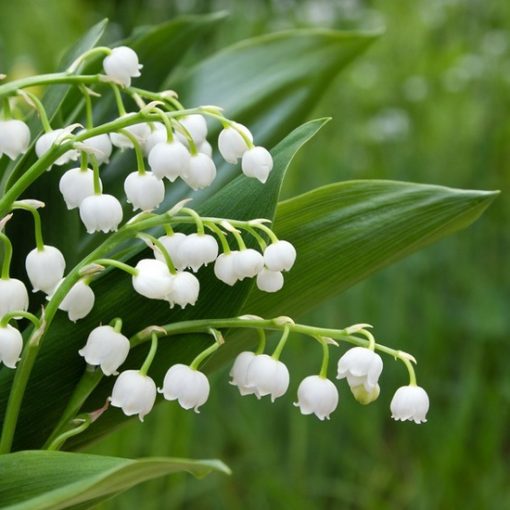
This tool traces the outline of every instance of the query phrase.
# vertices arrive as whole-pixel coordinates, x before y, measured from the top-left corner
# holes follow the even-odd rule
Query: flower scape
[[[161,212],[167,186],[180,179],[194,191],[210,186],[218,175],[208,134],[208,122],[220,122],[222,129],[217,140],[218,151],[226,162],[240,165],[244,176],[265,183],[271,175],[273,160],[269,150],[256,145],[249,128],[224,116],[219,106],[183,107],[174,91],[154,92],[132,87],[131,82],[143,72],[136,52],[123,46],[115,48],[97,47],[83,54],[67,70],[60,82],[74,84],[86,100],[86,124],[53,129],[44,106],[35,94],[15,85],[5,100],[0,128],[0,155],[15,160],[27,151],[33,139],[28,125],[11,114],[11,101],[23,101],[37,111],[44,133],[35,140],[36,162],[1,198],[6,212],[0,222],[0,238],[4,249],[0,283],[0,363],[17,370],[5,417],[0,448],[4,453],[10,449],[23,393],[42,340],[58,310],[65,312],[73,323],[87,316],[95,306],[94,281],[106,269],[121,270],[131,279],[133,291],[151,300],[164,300],[171,308],[193,306],[200,298],[200,282],[196,274],[203,266],[213,265],[215,277],[229,287],[244,279],[254,279],[259,290],[276,293],[284,286],[285,272],[291,270],[298,255],[292,243],[278,238],[266,219],[241,220],[201,216],[184,201]],[[416,382],[413,356],[377,343],[368,324],[358,324],[341,329],[329,329],[297,324],[287,316],[270,319],[249,315],[223,319],[205,319],[148,327],[129,338],[122,333],[122,318],[115,318],[109,325],[99,324],[90,333],[85,344],[78,353],[91,370],[115,378],[107,404],[99,411],[78,415],[82,404],[70,403],[46,447],[57,450],[66,439],[83,431],[111,405],[120,408],[127,416],[136,415],[142,420],[153,409],[158,391],[165,399],[197,412],[207,402],[211,385],[200,365],[224,344],[222,330],[249,329],[257,333],[260,341],[255,352],[243,351],[236,357],[230,372],[231,382],[242,395],[269,396],[273,402],[288,391],[290,374],[280,358],[290,334],[302,334],[317,342],[323,351],[322,366],[298,384],[296,405],[302,414],[327,420],[339,404],[338,387],[328,378],[329,352],[343,342],[355,345],[338,358],[337,379],[345,379],[355,399],[366,406],[376,400],[380,393],[379,379],[384,366],[379,351],[403,362],[409,373],[409,384],[398,388],[391,402],[391,415],[395,420],[425,422],[429,404],[427,393]],[[40,211],[46,205],[36,199],[19,197],[30,185],[47,171],[58,172],[60,166],[76,162],[74,167],[62,173],[58,187],[68,210],[77,209],[86,233],[104,232],[107,239],[70,270],[59,248],[44,244]],[[47,302],[39,317],[29,311],[29,291],[21,280],[9,276],[13,249],[5,228],[14,213],[29,212],[34,219],[35,247],[25,258],[26,273],[33,292],[45,293]],[[149,376],[151,364],[157,354],[159,337],[185,333],[209,333],[212,343],[189,363],[170,366],[163,381],[155,381]],[[101,166],[108,161],[114,150],[133,150],[138,167],[124,179],[124,193],[135,214],[126,221],[119,198],[109,193],[101,178]],[[119,116],[105,124],[93,126],[92,103],[101,88],[113,91]],[[142,239],[154,255],[138,261],[134,267],[115,256],[115,248],[126,241]],[[145,342],[150,346],[146,359],[138,370],[121,370],[131,348]],[[78,73],[88,59],[102,55],[104,75],[82,75]],[[15,323],[21,319],[33,322],[33,330],[25,341]],[[267,332],[278,332],[281,337],[273,351],[267,354]],[[138,111],[126,112],[124,94],[138,106]],[[247,247],[247,236],[259,249]],[[154,236],[155,229],[164,229],[164,235]]]

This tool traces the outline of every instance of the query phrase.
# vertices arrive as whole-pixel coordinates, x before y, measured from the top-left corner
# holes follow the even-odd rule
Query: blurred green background
[[[335,328],[357,322],[372,322],[380,340],[413,353],[419,361],[419,382],[428,389],[432,401],[428,425],[391,422],[388,409],[393,391],[406,380],[402,367],[387,359],[380,400],[366,408],[357,404],[343,384],[339,409],[326,424],[300,415],[292,405],[298,381],[320,363],[320,350],[298,339],[283,355],[293,377],[289,393],[274,404],[241,397],[228,383],[228,367],[214,376],[211,399],[198,416],[170,404],[162,404],[141,424],[134,421],[88,451],[123,456],[161,455],[221,458],[233,468],[233,477],[212,476],[200,482],[184,475],[147,483],[100,507],[104,509],[311,509],[505,509],[510,507],[510,378],[508,374],[509,278],[508,264],[510,208],[505,192],[473,227],[385,270],[299,320]],[[505,0],[387,0],[383,2],[350,0],[292,1],[37,0],[18,2],[0,1],[0,70],[13,76],[53,70],[60,55],[89,25],[106,16],[113,20],[109,35],[113,40],[127,34],[138,24],[158,22],[180,14],[228,10],[231,16],[187,60],[199,59],[230,43],[254,35],[292,27],[373,28],[386,25],[386,35],[333,83],[311,118],[331,114],[335,119],[306,147],[292,165],[283,193],[287,197],[333,181],[357,178],[401,179],[467,188],[508,190],[510,173],[510,3]]]

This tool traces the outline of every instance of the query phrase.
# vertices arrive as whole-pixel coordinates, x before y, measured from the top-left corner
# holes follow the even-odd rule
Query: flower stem
[[[46,111],[42,103],[38,97],[34,94],[27,91],[23,91],[19,94],[28,102],[33,104],[39,115],[43,129],[44,129],[45,133],[51,132],[52,130]]]
[[[139,238],[143,239],[145,238],[155,245],[161,253],[164,258],[170,272],[170,273],[175,275],[177,272],[175,266],[171,257],[168,251],[161,241],[153,236],[147,233],[138,234]]]
[[[405,365],[408,371],[410,380],[409,385],[414,386],[417,384],[415,371],[413,366],[411,360],[409,359],[405,356],[398,356],[398,360],[399,358]]]
[[[198,370],[202,362],[213,353],[222,345],[223,341],[220,333],[218,337],[215,333],[215,343],[210,346],[197,355],[191,363],[190,368],[194,370]]]
[[[33,314],[29,312],[20,310],[18,311],[12,311],[7,313],[1,318],[0,323],[0,328],[5,328],[12,319],[16,319],[20,317],[27,319],[33,323],[34,327],[39,328],[40,326],[40,320]]]
[[[86,122],[85,124],[87,130],[93,128],[93,114],[92,103],[91,99],[90,94],[85,85],[80,85],[79,88],[82,93],[84,97],[85,105]]]
[[[231,252],[230,247],[229,245],[226,237],[222,230],[214,223],[210,222],[204,222],[205,226],[215,233],[219,239],[221,244],[223,253],[228,254]]]
[[[3,260],[2,264],[1,277],[4,280],[9,279],[10,273],[10,267],[12,256],[13,249],[12,248],[12,244],[6,234],[0,231],[0,240],[3,242],[4,246]]]
[[[143,153],[139,140],[132,133],[125,129],[120,130],[120,132],[123,136],[127,137],[131,142],[133,146],[136,155],[138,174],[142,175],[146,173],[146,170]]]
[[[116,84],[112,83],[111,82],[111,87],[113,91],[116,104],[119,114],[120,117],[125,116],[127,115],[122,98],[122,96],[119,88]]]
[[[47,447],[46,450],[52,451],[59,450],[63,445],[67,439],[74,436],[79,434],[84,431],[89,427],[92,422],[90,415],[86,415],[86,417],[78,420],[81,424],[76,427],[69,430],[56,437]]]
[[[284,327],[284,328],[282,336],[274,351],[272,355],[272,359],[279,360],[280,356],[287,341],[290,332],[290,328],[288,324]]]
[[[148,354],[140,370],[140,373],[145,376],[147,374],[156,354],[158,346],[158,337],[156,332],[151,332],[151,346]]]
[[[323,351],[323,355],[321,367],[320,371],[319,376],[324,379],[327,378],[328,367],[329,361],[329,346],[327,342],[326,341],[322,339],[321,342]]]
[[[194,210],[190,208],[185,207],[181,209],[181,213],[182,212],[191,216],[196,224],[197,232],[197,234],[201,235],[205,234],[204,223],[202,219],[198,213]]]
[[[115,332],[120,333],[122,329],[123,322],[121,318],[117,317],[110,322],[110,324],[114,329]]]
[[[94,263],[104,266],[110,266],[115,267],[122,270],[126,272],[132,276],[137,276],[138,274],[137,269],[127,264],[117,260],[113,259],[103,258],[94,260]]]
[[[28,211],[33,214],[34,226],[35,243],[38,251],[44,251],[44,244],[42,232],[41,222],[40,215],[37,208],[29,204],[25,201],[17,201],[13,203],[12,210],[19,209]]]
[[[95,195],[101,195],[102,191],[102,187],[101,185],[99,165],[97,159],[95,155],[91,155],[90,159],[93,171],[93,183],[94,191]]]
[[[266,345],[266,334],[264,329],[260,328],[256,329],[256,330],[259,337],[259,341],[257,349],[254,353],[258,355],[264,353],[264,352]]]

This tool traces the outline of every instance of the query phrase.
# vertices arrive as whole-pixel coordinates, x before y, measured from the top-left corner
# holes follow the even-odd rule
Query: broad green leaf
[[[92,284],[96,294],[96,303],[92,314],[74,324],[69,322],[65,314],[59,313],[48,333],[33,372],[25,397],[15,438],[15,449],[37,448],[47,439],[76,383],[84,369],[83,359],[76,353],[83,345],[89,332],[101,322],[105,323],[120,315],[124,321],[123,333],[130,335],[152,324],[164,324],[175,321],[195,318],[229,316],[237,314],[247,296],[252,282],[245,281],[233,287],[229,287],[216,279],[210,266],[199,273],[202,290],[197,305],[183,310],[170,310],[167,303],[148,300],[136,294],[132,289],[130,278],[122,273],[112,272]],[[327,120],[310,121],[294,131],[273,149],[274,169],[265,185],[240,175],[198,210],[203,214],[248,219],[262,217],[272,218],[275,211],[278,195],[285,172],[298,149],[317,132]],[[160,382],[170,363],[182,359],[188,359],[210,340],[199,336],[183,336],[162,342],[157,358],[151,369],[151,375]],[[107,412],[83,435],[86,440],[102,433],[125,418],[121,413],[112,409]],[[111,390],[112,378],[105,379],[86,408],[90,410],[100,407]],[[0,407],[2,414],[14,371],[2,369],[0,373]],[[125,367],[138,367],[147,351],[147,346],[143,345],[133,350]]]
[[[49,451],[23,451],[0,456],[0,508],[12,510],[51,510],[87,508],[147,480],[178,472],[187,472],[197,477],[202,477],[214,471],[230,475],[230,469],[219,460],[194,460],[174,458],[151,458],[135,460],[94,455]]]

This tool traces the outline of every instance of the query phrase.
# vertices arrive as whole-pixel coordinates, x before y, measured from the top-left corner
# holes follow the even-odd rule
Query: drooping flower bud
[[[165,195],[165,187],[162,181],[154,176],[153,172],[146,172],[141,174],[137,171],[129,174],[124,181],[124,190],[127,197],[127,201],[133,205],[133,210],[141,209],[143,211],[151,211],[159,206],[164,199]]]
[[[81,170],[80,168],[75,168],[67,171],[63,174],[59,182],[59,189],[62,194],[68,209],[71,210],[80,206],[81,202],[88,196],[94,195],[94,172],[90,169]],[[100,180],[100,187],[102,192],[102,184]]]
[[[277,271],[273,271],[263,268],[257,275],[256,282],[258,289],[263,291],[273,293],[279,291],[283,287],[284,283],[284,278],[281,272]]]
[[[198,114],[193,114],[185,117],[179,120],[179,122],[189,133],[194,142],[197,147],[201,145],[206,139],[208,130],[206,120],[202,115]],[[180,141],[186,144],[188,142],[186,137],[178,131],[177,131],[176,135]]]
[[[185,262],[186,266],[191,268],[195,273],[201,267],[216,260],[219,251],[218,244],[215,238],[211,235],[194,233],[194,234],[189,235],[180,243],[179,250],[179,259]]]
[[[356,386],[351,386],[350,388],[353,395],[356,400],[363,405],[367,405],[371,403],[376,400],[379,396],[380,392],[380,387],[378,383],[369,391],[366,390],[363,384]]]
[[[35,147],[36,155],[40,158],[54,146],[63,143],[60,139],[68,130],[61,128],[43,134],[37,139]],[[58,158],[53,164],[58,165],[63,165],[71,161],[77,160],[79,156],[79,152],[75,149],[71,149]]]
[[[238,123],[233,123],[236,127],[227,127],[221,131],[218,140],[218,148],[222,156],[228,163],[235,164],[243,155],[248,150],[248,146],[239,132],[240,131],[253,143],[253,136],[247,127]]]
[[[264,260],[266,267],[272,271],[289,271],[292,267],[296,259],[296,251],[293,245],[287,241],[283,240],[280,240],[267,246],[264,252]]]
[[[27,256],[25,262],[25,267],[34,292],[41,290],[47,294],[51,293],[62,278],[65,270],[66,263],[61,251],[55,247],[44,245],[43,250],[33,249]]]
[[[347,378],[350,388],[357,386],[363,385],[367,392],[371,392],[378,383],[378,380],[383,368],[383,362],[380,356],[370,349],[362,347],[355,347],[348,350],[340,359],[338,363],[338,379]]]
[[[176,232],[174,234],[168,235],[163,236],[158,239],[163,245],[168,253],[174,265],[177,270],[183,270],[186,266],[186,260],[183,260],[180,256],[180,247],[182,243],[187,237],[184,233]],[[165,258],[156,245],[154,248],[154,255],[156,259],[162,262],[165,262]]]
[[[259,147],[254,147],[245,151],[242,157],[242,172],[248,177],[257,178],[262,183],[266,182],[273,167],[273,160],[271,155],[268,150],[263,147],[257,146]]]
[[[79,355],[85,358],[85,360],[89,365],[100,366],[105,375],[116,375],[118,369],[125,361],[129,353],[130,345],[128,338],[119,332],[115,331],[113,327],[107,325],[97,327],[91,331],[87,339],[86,345],[78,351]]]
[[[407,385],[399,388],[394,395],[390,405],[392,416],[393,419],[403,421],[409,420],[419,424],[427,421],[426,417],[429,407],[429,398],[425,390],[421,387],[414,385]]]
[[[238,387],[241,396],[253,394],[255,389],[246,385],[248,369],[252,361],[256,358],[256,354],[250,351],[243,351],[236,358],[229,374],[231,378],[230,384]]]
[[[138,415],[140,422],[152,409],[156,399],[156,385],[153,379],[137,370],[126,370],[119,375],[116,380],[113,388],[111,397],[109,399],[112,406],[121,408],[126,416]]]
[[[80,204],[79,209],[81,219],[85,226],[88,233],[93,233],[99,231],[106,233],[112,231],[116,231],[122,219],[123,215],[122,206],[116,197],[108,194],[102,194],[98,195],[94,194],[86,197]]]
[[[103,67],[106,75],[113,80],[122,84],[127,87],[131,85],[131,78],[139,77],[141,75],[140,70],[143,66],[139,64],[138,56],[134,50],[126,46],[120,46],[113,49],[109,55],[104,58],[103,63]]]
[[[261,272],[264,266],[264,257],[257,251],[248,247],[248,249],[243,249],[239,251],[234,260],[234,266],[237,278],[242,281],[245,278],[250,278],[254,277]]]
[[[200,153],[204,154],[210,158],[212,158],[213,154],[213,150],[211,144],[206,140],[204,140],[197,148]]]
[[[68,319],[74,322],[87,316],[93,308],[95,301],[95,296],[93,291],[88,284],[81,280],[79,280],[69,291],[59,305],[59,309],[68,313]],[[48,301],[56,293],[61,283],[59,281],[52,294],[47,297]]]
[[[125,130],[132,134],[141,146],[143,147],[147,139],[151,133],[150,126],[146,123],[143,122],[124,127],[123,130]],[[112,144],[116,147],[122,149],[133,148],[133,143],[128,137],[121,133],[113,133],[113,132],[109,134]],[[131,114],[127,114],[126,117],[133,115]]]
[[[215,262],[214,269],[214,273],[217,278],[228,285],[232,286],[238,281],[237,274],[235,268],[235,261],[236,257],[239,253],[239,251],[232,251],[229,253],[224,253],[219,255]]]
[[[19,361],[21,352],[23,348],[23,341],[21,333],[15,328],[10,325],[6,325],[5,327],[0,327],[0,363],[3,362],[6,367],[16,369],[16,363]]]
[[[156,177],[161,178],[166,177],[172,182],[181,177],[187,173],[191,155],[188,150],[183,144],[176,140],[170,142],[164,141],[156,144],[149,153],[148,161],[152,171]]]
[[[165,299],[169,302],[171,307],[178,304],[183,309],[188,305],[195,305],[199,295],[200,287],[199,280],[191,273],[183,271],[179,271],[175,274],[171,275],[172,281],[172,286],[170,291],[167,295]]]
[[[210,390],[209,382],[205,374],[186,365],[182,364],[176,364],[168,369],[164,379],[163,388],[158,391],[163,394],[165,399],[171,401],[178,400],[180,406],[187,410],[192,409],[198,413],[198,408],[204,404],[208,398]]]
[[[150,299],[159,299],[164,300],[172,289],[172,277],[166,264],[158,260],[152,259],[141,259],[136,265],[137,275],[132,277],[132,283],[136,292]]]
[[[5,279],[0,279],[0,318],[4,316],[6,313],[14,311],[27,311],[29,302],[28,293],[24,283],[20,280],[15,278],[9,278]]]
[[[202,189],[212,184],[216,176],[216,167],[213,160],[205,154],[199,152],[195,155],[191,155],[187,169],[181,176],[184,181],[194,190]]]
[[[98,164],[103,164],[108,162],[112,152],[112,144],[110,138],[107,134],[100,134],[86,139],[80,143],[80,148],[86,152],[91,153],[96,159]]]
[[[17,157],[26,152],[30,143],[30,131],[27,125],[22,121],[14,119],[9,120],[0,121],[0,156],[4,153],[12,160],[16,159]]]
[[[337,408],[339,397],[338,391],[335,385],[330,380],[317,375],[309,376],[302,380],[298,388],[298,402],[293,404],[300,408],[300,412],[304,415],[314,414],[322,421],[329,418],[330,414]]]
[[[256,355],[256,356],[248,366],[245,387],[253,390],[254,395],[259,399],[266,395],[270,395],[272,403],[277,398],[283,395],[287,391],[289,384],[289,373],[287,368],[284,363],[265,354]]]

